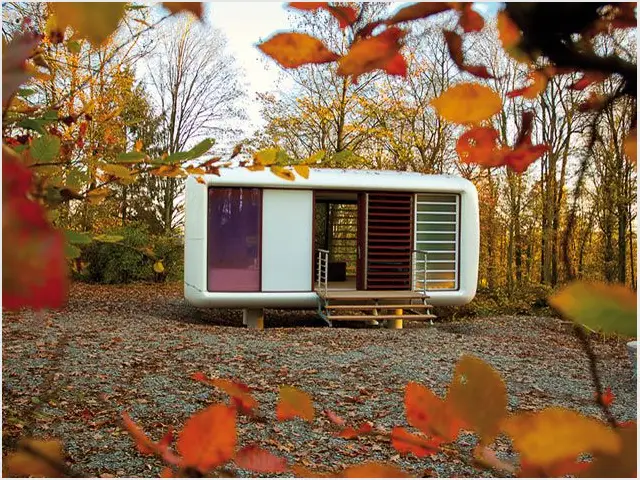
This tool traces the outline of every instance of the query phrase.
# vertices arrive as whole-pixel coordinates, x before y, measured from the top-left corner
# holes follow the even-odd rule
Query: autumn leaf
[[[477,432],[481,439],[480,445],[489,445],[500,431],[500,423],[507,414],[507,393],[505,384],[499,374],[490,365],[475,357],[464,355],[456,365],[453,379],[450,385],[445,402],[450,403],[466,423]]]
[[[169,450],[170,445],[173,438],[173,434],[171,428],[158,443],[152,441],[136,423],[131,418],[126,411],[122,415],[123,424],[125,428],[129,433],[135,442],[139,452],[144,455],[150,455],[154,454],[159,456],[166,462],[175,465],[179,465],[182,460]]]
[[[23,439],[18,442],[18,451],[9,453],[2,460],[3,476],[20,477],[60,477],[65,473],[54,467],[55,464],[64,465],[64,458],[62,445],[60,441],[54,440]],[[50,458],[51,462],[45,460]]]
[[[311,397],[306,393],[294,387],[288,386],[280,386],[280,392],[279,401],[276,408],[276,416],[279,422],[297,417],[312,422],[314,417],[314,409]]]
[[[407,422],[413,427],[421,431],[427,435],[440,437],[446,442],[450,442],[456,439],[460,430],[465,425],[448,403],[446,403],[425,386],[415,382],[409,382],[405,389],[405,395],[404,399]]]
[[[467,72],[480,78],[496,78],[488,72],[487,68],[483,66],[469,65],[465,65],[462,44],[462,37],[453,31],[444,30],[443,32],[449,51],[451,58],[459,69]]]
[[[327,417],[331,422],[332,423],[336,425],[341,426],[345,425],[345,420],[330,410],[325,410],[324,412]]]
[[[527,99],[534,99],[542,93],[546,89],[548,81],[548,76],[542,71],[534,70],[536,71],[531,72],[528,77],[531,82],[529,85],[506,93],[506,97],[513,98],[520,96]]]
[[[508,418],[503,424],[503,431],[511,437],[515,448],[521,454],[521,459],[543,468],[551,466],[558,462],[571,458],[575,459],[578,455],[588,453],[593,454],[604,453],[614,455],[620,451],[622,443],[617,433],[598,420],[583,416],[574,411],[558,407],[551,407],[535,413],[520,413]]]
[[[506,11],[502,10],[497,13],[497,24],[498,36],[504,50],[507,54],[517,61],[523,63],[531,63],[531,58],[523,51],[519,47],[522,40],[522,34],[520,30],[513,20],[511,19]]]
[[[101,187],[88,191],[86,194],[87,200],[92,204],[98,204],[111,195],[111,191],[105,187]]]
[[[126,6],[126,2],[51,2],[50,5],[51,10],[56,16],[60,28],[63,32],[67,26],[72,27],[80,37],[86,38],[95,46],[101,45],[117,28],[120,21],[124,15]]]
[[[187,172],[181,167],[177,165],[162,165],[155,169],[150,170],[149,173],[153,175],[160,176],[170,177],[174,178],[187,176]]]
[[[304,33],[290,32],[288,33],[278,33],[268,40],[258,45],[258,48],[264,53],[272,58],[284,68],[296,68],[308,64],[319,64],[332,62],[338,59],[339,55],[331,51],[318,39]]]
[[[593,460],[585,471],[580,473],[580,477],[599,478],[637,478],[637,425],[634,421],[624,425],[620,425],[616,430],[622,444],[620,451],[616,454],[595,454]]]
[[[378,462],[369,462],[349,467],[342,471],[338,476],[346,478],[406,478],[410,476],[407,473],[392,465]]]
[[[637,298],[635,292],[623,285],[614,285],[597,282],[574,282],[561,290],[549,299],[550,305],[559,311],[567,318],[578,324],[584,325],[594,330],[609,333],[616,333],[635,338],[637,334]]]
[[[585,72],[581,78],[567,88],[580,91],[595,83],[599,83],[605,80],[610,75],[600,72]]]
[[[159,274],[163,273],[165,270],[163,263],[161,260],[159,260],[154,263],[153,268],[154,272],[155,272]]]
[[[253,156],[254,165],[258,165],[269,166],[274,165],[277,161],[277,155],[280,150],[277,148],[269,148],[254,153]]]
[[[292,171],[286,168],[276,165],[271,165],[269,168],[272,173],[279,177],[289,181],[294,181],[295,177]]]
[[[241,153],[243,146],[242,142],[234,146],[230,159],[232,159],[234,158]]]
[[[393,427],[391,434],[391,445],[400,453],[412,453],[420,458],[428,456],[437,453],[442,442],[442,440],[437,438],[425,438],[409,432],[405,429],[401,427]]]
[[[137,152],[141,152],[142,148],[143,148],[143,144],[142,140],[139,139],[135,142],[134,149]]]
[[[462,3],[462,9],[459,21],[459,25],[462,27],[463,31],[467,33],[472,32],[478,32],[482,30],[484,26],[484,20],[482,16],[477,12],[472,9],[472,3]]]
[[[258,403],[250,393],[250,389],[247,385],[225,379],[217,378],[208,378],[203,372],[196,372],[190,377],[193,379],[209,385],[218,388],[228,394],[232,399],[234,404],[244,413],[251,413],[258,407]]]
[[[237,441],[236,422],[236,413],[234,408],[221,404],[216,404],[197,413],[188,419],[178,437],[177,444],[177,450],[182,457],[183,465],[191,467],[205,473],[212,469],[225,463],[233,458]]]
[[[324,473],[320,473],[316,471],[313,471],[301,465],[292,465],[291,470],[296,477],[301,478],[320,478],[333,477],[333,474]]]
[[[442,118],[452,123],[465,124],[476,124],[488,119],[502,110],[502,102],[499,95],[489,87],[476,83],[462,83],[451,87],[438,97],[431,101],[431,104]]]
[[[513,170],[518,173],[522,173],[535,161],[543,155],[549,150],[549,146],[543,144],[541,145],[533,145],[526,143],[504,154],[503,159],[504,164],[511,168]]]
[[[32,142],[30,148],[30,154],[36,161],[44,163],[50,163],[55,161],[60,151],[61,141],[58,136],[48,134],[35,138]]]
[[[100,234],[93,237],[93,240],[105,243],[116,243],[121,241],[125,238],[123,236],[119,235]]]
[[[205,169],[198,167],[185,167],[184,171],[185,170],[187,174],[192,175],[203,175],[207,173]]]
[[[623,149],[624,147],[624,152],[634,163],[637,162],[637,129],[633,128],[627,135],[624,140]]]
[[[397,71],[399,66],[395,65],[398,61],[396,56],[402,46],[401,41],[407,33],[396,27],[390,27],[376,36],[356,40],[353,44],[347,54],[339,59],[337,73],[343,76],[352,76],[355,82],[360,75],[380,69],[385,70],[391,61],[391,65],[389,68],[393,71]]]
[[[358,14],[357,10],[351,6],[329,5],[328,2],[290,2],[287,7],[310,11],[314,11],[319,9],[323,9],[327,11],[337,19],[339,23],[339,27],[343,29],[353,24],[357,20]]]
[[[245,167],[247,170],[252,171],[263,171],[265,170],[265,166],[260,164],[253,164]]]
[[[121,163],[134,164],[142,162],[146,159],[146,155],[142,152],[136,151],[129,152],[120,154],[115,158],[115,162]]]
[[[125,166],[116,164],[104,164],[100,165],[100,169],[104,172],[124,180],[135,180],[135,172],[133,172]]]
[[[267,451],[262,449],[254,445],[244,447],[244,448],[237,452],[235,459],[235,463],[241,468],[255,472],[266,473],[282,473],[287,471],[287,463],[286,459],[274,455]]]
[[[607,387],[603,393],[601,397],[601,400],[604,405],[609,406],[613,403],[615,399],[615,395],[612,391],[610,387]],[[596,397],[596,402],[598,396],[597,391],[595,395]]]
[[[405,7],[396,12],[391,18],[384,22],[388,25],[392,25],[400,23],[425,18],[451,9],[452,7],[450,3],[446,2],[418,2]]]
[[[366,435],[372,431],[372,427],[370,423],[364,422],[356,429],[352,428],[353,427],[348,427],[344,429],[340,432],[338,434],[339,437],[347,439],[353,439],[358,437],[362,435]]]
[[[456,150],[461,161],[465,163],[472,163],[487,167],[495,167],[503,165],[503,151],[497,143],[498,137],[498,133],[493,127],[474,127],[461,135],[458,140],[456,146]]]
[[[407,63],[404,57],[398,52],[384,65],[382,69],[389,75],[394,75],[404,77],[406,77],[408,68]]]
[[[202,20],[203,18],[203,4],[200,2],[163,2],[162,5],[169,10],[172,14],[176,14],[183,11],[190,12],[195,16]]]
[[[474,460],[483,466],[503,471],[510,474],[514,474],[516,472],[516,468],[512,464],[499,459],[494,451],[487,447],[479,445],[474,448],[473,454]]]
[[[308,165],[306,165],[298,164],[293,167],[297,174],[306,179],[308,179],[309,178],[310,170]]]

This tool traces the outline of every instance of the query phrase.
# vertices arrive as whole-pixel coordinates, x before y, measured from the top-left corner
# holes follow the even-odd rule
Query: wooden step
[[[428,320],[438,318],[432,314],[428,314],[408,315],[402,314],[404,315],[337,315],[339,316],[328,315],[327,319],[331,321],[366,320],[377,320],[392,319],[415,320]]]
[[[363,310],[376,309],[380,310],[401,309],[416,309],[433,308],[433,305],[417,304],[381,304],[377,305],[373,304],[365,305],[346,305],[343,304],[339,305],[326,305],[326,310],[338,309],[349,310],[347,309],[356,310]]]

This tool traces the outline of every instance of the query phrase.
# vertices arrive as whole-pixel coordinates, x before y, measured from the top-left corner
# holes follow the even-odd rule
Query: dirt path
[[[118,420],[125,409],[156,439],[170,424],[180,428],[187,416],[213,401],[227,401],[221,394],[189,379],[190,374],[200,370],[211,376],[239,379],[254,389],[263,414],[274,421],[267,424],[239,421],[239,440],[242,445],[254,442],[309,468],[334,469],[366,460],[391,461],[420,477],[428,470],[439,476],[489,476],[460,459],[439,454],[426,459],[399,456],[388,444],[378,444],[371,439],[345,440],[331,436],[331,425],[321,414],[312,425],[297,421],[277,424],[274,413],[278,384],[291,384],[313,395],[317,409],[329,408],[353,424],[368,420],[383,428],[405,425],[402,401],[404,385],[410,380],[419,381],[443,396],[457,359],[464,353],[484,358],[500,372],[508,385],[510,409],[537,409],[556,404],[597,416],[587,365],[578,345],[566,326],[554,318],[526,317],[496,317],[436,325],[409,325],[403,331],[372,328],[327,328],[310,313],[268,311],[265,332],[243,329],[239,311],[197,309],[184,303],[181,285],[93,286],[74,284],[67,310],[39,316],[31,313],[3,314],[3,447],[9,449],[20,435],[62,438],[72,466],[88,475],[157,476],[161,470],[157,460],[139,455]],[[611,387],[616,396],[612,410],[619,420],[636,418],[636,385],[623,343],[598,341],[595,347],[604,384]],[[463,452],[472,451],[475,438],[462,434],[458,442]],[[499,442],[498,449],[502,456],[511,455],[507,442]]]

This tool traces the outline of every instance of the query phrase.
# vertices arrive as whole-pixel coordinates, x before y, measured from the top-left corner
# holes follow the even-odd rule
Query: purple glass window
[[[261,190],[256,188],[214,188],[208,189],[208,291],[237,292],[260,291],[260,270]]]

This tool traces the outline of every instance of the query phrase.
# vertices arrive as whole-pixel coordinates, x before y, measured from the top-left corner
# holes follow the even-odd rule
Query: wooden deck
[[[422,292],[416,291],[388,290],[334,290],[328,289],[327,293],[316,290],[317,294],[326,299],[335,299],[354,300],[358,299],[371,300],[381,299],[390,300],[398,300],[419,299],[430,298]]]

